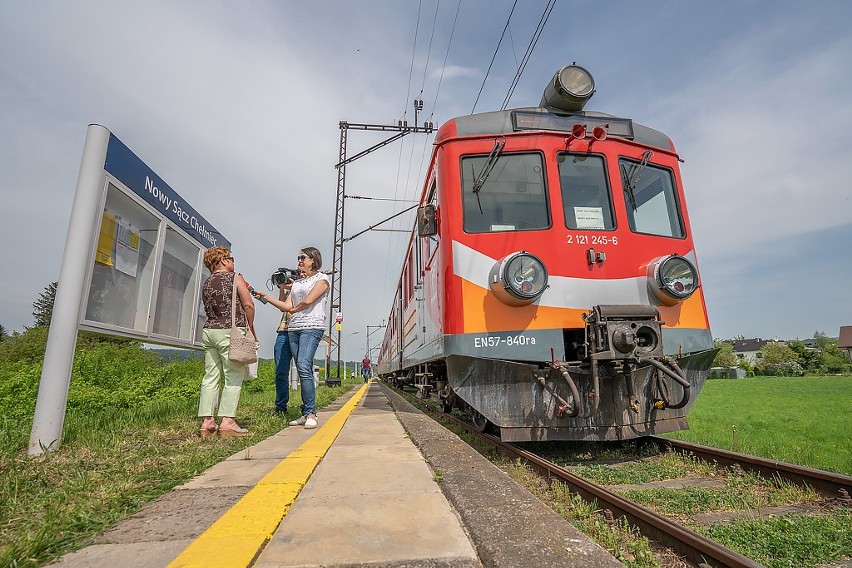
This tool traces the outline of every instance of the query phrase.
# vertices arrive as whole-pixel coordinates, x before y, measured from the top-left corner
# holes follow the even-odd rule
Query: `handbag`
[[[236,297],[236,276],[235,274],[232,289],[232,324],[230,334],[229,360],[240,363],[247,364],[258,362],[258,353],[259,344],[249,328],[245,333],[235,325]]]

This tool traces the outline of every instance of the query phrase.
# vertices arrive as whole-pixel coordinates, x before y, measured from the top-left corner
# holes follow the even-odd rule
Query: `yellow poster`
[[[113,266],[113,252],[115,243],[117,224],[115,215],[107,210],[104,210],[98,241],[96,253],[95,262],[108,266]]]

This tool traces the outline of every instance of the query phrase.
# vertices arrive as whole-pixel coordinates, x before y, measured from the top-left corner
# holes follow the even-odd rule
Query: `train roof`
[[[675,151],[673,143],[667,135],[657,130],[637,123],[633,120],[595,111],[578,111],[570,113],[557,113],[545,108],[537,107],[529,107],[461,116],[453,118],[440,129],[435,142],[439,143],[456,136],[496,135],[524,131],[553,131],[570,133],[572,125],[583,124],[590,130],[597,126],[606,126],[609,137],[619,137],[633,140],[638,143],[671,152]],[[445,127],[455,123],[455,133]]]

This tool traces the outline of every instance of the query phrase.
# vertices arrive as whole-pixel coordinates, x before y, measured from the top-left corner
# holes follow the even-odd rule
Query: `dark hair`
[[[301,249],[303,253],[310,257],[313,261],[313,270],[319,271],[322,265],[322,257],[320,252],[317,248],[313,247],[305,247]]]

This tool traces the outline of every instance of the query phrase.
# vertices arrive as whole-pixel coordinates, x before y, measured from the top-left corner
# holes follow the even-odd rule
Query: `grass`
[[[789,515],[760,520],[744,520],[730,525],[716,524],[700,531],[706,536],[759,562],[769,568],[797,568],[819,566],[840,558],[852,556],[852,509],[840,509],[836,515],[823,516]]]
[[[768,507],[779,507],[793,504],[816,503],[821,498],[814,490],[800,487],[782,480],[767,480],[753,474],[720,476],[724,479],[724,487],[686,487],[675,490],[664,488],[640,490],[629,490],[623,493],[627,498],[643,504],[668,516],[678,517],[685,521],[684,516],[710,512],[747,510],[757,512]]]
[[[690,430],[669,434],[672,438],[844,474],[852,476],[852,376],[830,376],[826,377],[762,377],[734,380],[713,380],[707,381],[688,416]]]
[[[123,409],[109,409],[92,412],[70,409],[66,417],[62,446],[57,450],[36,458],[26,457],[30,420],[0,419],[0,538],[0,566],[37,567],[85,545],[91,537],[173,488],[218,462],[280,430],[298,415],[299,391],[291,395],[291,410],[287,418],[270,416],[275,390],[267,369],[260,378],[244,386],[237,414],[237,421],[252,432],[245,438],[198,437],[197,398],[172,401],[158,401]],[[345,380],[341,387],[329,388],[322,384],[317,390],[317,404],[321,409],[358,384],[361,380]]]

